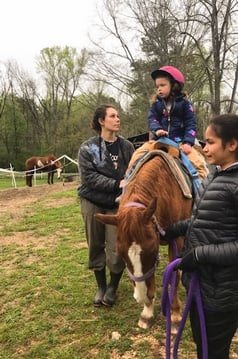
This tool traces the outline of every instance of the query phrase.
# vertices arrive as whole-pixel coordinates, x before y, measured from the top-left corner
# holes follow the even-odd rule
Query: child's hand
[[[181,147],[182,152],[186,154],[186,155],[190,154],[192,150],[192,146],[190,144],[184,143],[186,144],[182,144]]]
[[[168,131],[166,131],[162,129],[156,131],[156,136],[159,137],[164,136],[168,136]]]

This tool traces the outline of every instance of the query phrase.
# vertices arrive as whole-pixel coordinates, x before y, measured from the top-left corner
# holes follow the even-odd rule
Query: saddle
[[[152,140],[145,143],[138,149],[133,154],[126,173],[125,176],[125,180],[128,182],[132,180],[138,171],[143,165],[143,164],[151,159],[155,156],[160,156],[167,164],[181,189],[182,192],[185,197],[190,199],[193,197],[192,194],[191,178],[190,178],[189,174],[181,163],[179,156],[179,149],[178,149],[168,144],[160,143]]]
[[[199,177],[198,173],[186,155],[179,149],[179,145],[175,142],[166,137],[161,137],[157,140],[151,140],[146,142],[138,149],[134,153],[129,164],[128,169],[129,169],[136,159],[144,155],[147,151],[160,150],[172,156],[179,166],[181,170],[186,172],[185,177],[189,176],[192,184],[193,198],[195,193],[196,194],[201,183],[201,179]]]
[[[146,141],[143,145],[136,149],[132,156],[128,166],[128,170],[131,168],[134,163],[146,153],[156,150],[161,150],[169,154],[174,158],[179,158],[179,149],[175,147],[168,144],[153,140]]]

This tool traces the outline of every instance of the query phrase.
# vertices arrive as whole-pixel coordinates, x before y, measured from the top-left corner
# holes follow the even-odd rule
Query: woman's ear
[[[104,119],[100,118],[99,117],[98,122],[102,127],[104,124]]]
[[[229,143],[230,151],[233,152],[234,152],[238,150],[238,140],[234,138],[230,140],[230,145]]]

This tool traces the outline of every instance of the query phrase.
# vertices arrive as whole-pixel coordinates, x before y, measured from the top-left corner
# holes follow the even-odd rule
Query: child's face
[[[170,80],[166,77],[155,78],[156,93],[159,97],[164,98],[168,98],[170,94],[171,90],[171,85]]]
[[[204,148],[203,149],[207,162],[212,165],[219,165],[221,168],[223,170],[231,165],[237,161],[236,156],[238,145],[238,144],[237,140],[233,139],[231,141],[227,142],[225,148],[224,148],[222,143],[222,139],[216,135],[212,128],[213,127],[208,126],[205,135],[206,140],[206,144]]]

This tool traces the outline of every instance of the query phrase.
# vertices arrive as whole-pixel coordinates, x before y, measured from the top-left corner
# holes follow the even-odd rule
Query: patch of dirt
[[[56,183],[52,185],[44,184],[46,185],[39,185],[31,187],[26,187],[14,188],[0,191],[0,215],[2,223],[5,223],[10,221],[13,222],[21,219],[30,209],[30,205],[36,202],[43,201],[47,198],[47,207],[56,207],[72,203],[74,199],[65,197],[60,199],[56,201],[53,199],[49,199],[48,195],[73,189],[77,190],[78,183],[74,181],[72,182],[62,183]],[[20,244],[26,246],[34,241],[34,237],[29,232],[15,232],[11,235],[1,238],[1,245],[8,245],[12,243]],[[39,240],[36,245],[40,247],[45,245],[44,240]],[[1,229],[1,223],[0,226]]]
[[[77,182],[63,183],[56,183],[52,185],[39,185],[31,187],[24,187],[8,189],[0,191],[0,212],[5,208],[9,209],[13,204],[16,209],[20,207],[24,204],[29,203],[29,204],[36,201],[40,198],[45,198],[48,194],[60,192],[75,188],[76,191],[78,185]]]

